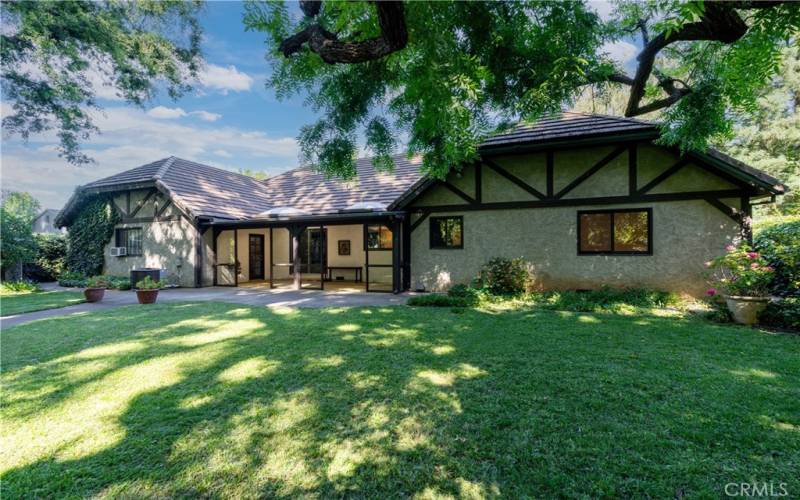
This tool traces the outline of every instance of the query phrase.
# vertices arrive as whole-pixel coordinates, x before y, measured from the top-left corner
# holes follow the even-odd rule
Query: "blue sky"
[[[297,166],[298,149],[295,140],[301,126],[314,120],[314,113],[304,105],[302,96],[279,102],[272,91],[264,86],[271,71],[266,59],[263,33],[244,31],[242,21],[243,7],[240,2],[208,2],[201,17],[204,33],[202,48],[207,64],[194,91],[175,101],[163,94],[141,109],[127,104],[116,96],[113,88],[102,84],[99,72],[95,80],[103,111],[94,118],[101,132],[84,143],[84,149],[97,162],[87,166],[74,166],[59,158],[56,149],[57,141],[53,133],[34,136],[26,143],[15,137],[4,137],[2,145],[2,189],[28,191],[38,199],[44,208],[60,208],[78,185],[168,156],[173,155],[232,170],[243,168],[261,170],[272,175]],[[630,61],[637,49],[632,43],[623,42],[608,48],[612,56],[621,61]],[[606,2],[594,2],[594,7],[604,16],[610,7]]]

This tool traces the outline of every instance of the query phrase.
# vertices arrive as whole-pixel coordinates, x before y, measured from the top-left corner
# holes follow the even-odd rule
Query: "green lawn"
[[[366,496],[379,498],[460,496],[469,497],[721,497],[728,482],[784,482],[791,498],[800,493],[800,337],[677,318],[530,311],[502,312],[434,310],[403,307],[281,311],[227,304],[206,303],[124,307],[75,317],[53,318],[2,331],[3,439],[0,468],[4,497],[298,497]]]
[[[62,291],[41,291],[39,292],[21,292],[15,293],[3,292],[0,296],[0,315],[7,316],[36,311],[63,307],[84,302],[84,296],[82,292]]]

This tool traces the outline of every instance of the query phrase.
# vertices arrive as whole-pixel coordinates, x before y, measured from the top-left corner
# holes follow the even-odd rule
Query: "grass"
[[[790,496],[800,496],[800,337],[707,323],[692,319],[533,310],[506,312],[398,307],[280,311],[216,303],[124,307],[79,316],[51,318],[2,331],[3,403],[0,413],[4,445],[0,468],[5,498],[38,497],[430,497],[721,497],[726,482],[783,482]]]
[[[84,297],[82,292],[60,291],[11,292],[3,291],[0,294],[0,315],[7,316],[36,311],[63,307],[84,302]]]

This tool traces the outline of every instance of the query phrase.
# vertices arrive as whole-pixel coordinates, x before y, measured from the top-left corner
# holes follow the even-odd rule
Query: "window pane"
[[[368,226],[367,245],[368,249],[392,249],[392,234],[388,227],[384,225],[374,225]]]
[[[459,248],[463,246],[463,220],[459,217],[438,217],[431,218],[430,225],[431,229],[430,240],[430,246],[433,248]]]
[[[611,243],[611,213],[590,213],[580,215],[580,250],[583,252],[608,252],[612,250]]]
[[[622,252],[648,252],[648,217],[647,212],[619,212],[614,214],[614,250]]]

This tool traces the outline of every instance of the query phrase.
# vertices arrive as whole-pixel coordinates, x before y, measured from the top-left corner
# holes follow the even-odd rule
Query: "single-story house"
[[[66,232],[65,228],[60,228],[56,227],[55,222],[60,210],[56,209],[44,209],[40,214],[35,217],[32,223],[32,230],[34,233],[53,234],[61,234]]]
[[[257,282],[271,287],[326,288],[347,283],[367,291],[440,290],[471,280],[491,257],[522,257],[532,264],[538,285],[544,288],[592,289],[603,285],[646,287],[699,294],[704,290],[703,265],[732,242],[750,237],[749,222],[753,205],[772,202],[787,189],[778,180],[717,151],[682,153],[676,149],[654,144],[659,132],[654,124],[634,119],[574,113],[566,113],[515,127],[488,139],[479,147],[479,161],[453,169],[444,181],[424,176],[418,171],[422,160],[396,156],[394,172],[375,172],[368,158],[357,161],[357,177],[351,181],[334,180],[303,166],[264,181],[173,157],[147,164],[80,187],[59,215],[58,225],[68,226],[85,198],[105,194],[122,218],[106,248],[105,273],[126,275],[133,267],[164,268],[169,279],[183,286],[247,286]]]

